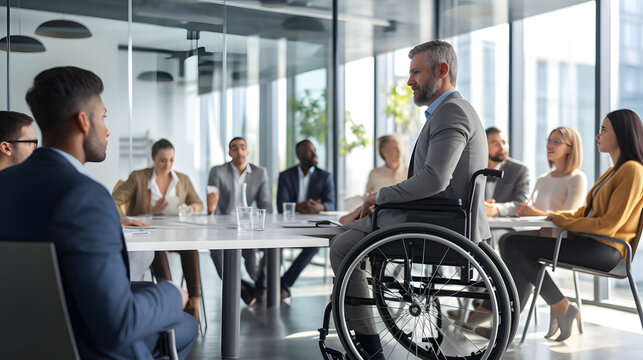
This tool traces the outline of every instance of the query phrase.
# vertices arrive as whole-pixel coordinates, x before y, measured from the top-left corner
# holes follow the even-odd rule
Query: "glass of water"
[[[283,212],[284,220],[289,221],[295,220],[295,213],[296,203],[294,202],[284,202],[283,205]]]
[[[251,230],[256,231],[263,231],[265,228],[265,223],[266,209],[252,209],[250,217],[250,226]]]
[[[250,219],[252,211],[252,207],[237,207],[236,211],[237,217],[237,229],[240,231],[246,230],[250,230]]]

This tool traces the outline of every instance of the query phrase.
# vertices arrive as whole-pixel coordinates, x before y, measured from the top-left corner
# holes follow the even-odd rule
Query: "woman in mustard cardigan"
[[[598,180],[587,195],[586,205],[574,211],[560,211],[548,213],[548,219],[552,221],[559,227],[573,231],[597,234],[620,239],[629,243],[635,237],[643,207],[643,126],[637,114],[630,110],[618,110],[608,114],[603,121],[600,132],[596,137],[599,152],[609,153],[614,166],[608,169]],[[516,232],[507,235],[500,246],[500,253],[514,279],[518,291],[522,311],[533,289],[539,269],[538,258],[552,258],[556,239]],[[561,244],[559,261],[582,266],[589,266],[605,271],[610,271],[625,255],[625,250],[622,245],[571,234]],[[549,332],[546,337],[552,337],[560,328],[560,334],[556,341],[566,340],[570,336],[573,322],[578,316],[578,308],[567,300],[548,274],[546,273],[540,294],[550,306],[551,316]],[[488,318],[489,308],[484,302],[469,318],[470,325]],[[481,335],[486,332],[475,330]]]
[[[178,210],[167,208],[171,197],[177,197],[179,202],[174,202],[174,206],[185,204],[191,207],[195,213],[203,209],[203,204],[196,193],[188,176],[172,170],[174,159],[174,147],[167,139],[161,139],[152,145],[152,157],[155,167],[132,172],[127,180],[115,189],[113,197],[118,210],[121,217],[149,214],[176,214]],[[199,299],[201,295],[198,251],[179,251],[188,289],[189,300],[185,310],[199,320],[198,309]],[[151,270],[158,281],[172,280],[165,251],[156,251]]]

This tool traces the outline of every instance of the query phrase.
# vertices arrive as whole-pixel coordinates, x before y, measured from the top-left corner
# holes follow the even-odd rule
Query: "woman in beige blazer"
[[[179,206],[185,204],[191,207],[196,212],[203,210],[203,204],[196,193],[188,176],[172,170],[174,159],[174,147],[167,139],[161,139],[152,145],[152,157],[155,167],[132,172],[128,179],[114,190],[113,195],[114,201],[121,217],[151,214],[176,214],[179,209],[167,207],[171,201]],[[200,283],[199,260],[197,251],[179,251],[190,298],[185,310],[199,320],[198,309],[199,298],[201,294]],[[172,280],[165,251],[157,251],[152,266],[152,271],[157,280]],[[177,202],[172,197],[179,198]]]

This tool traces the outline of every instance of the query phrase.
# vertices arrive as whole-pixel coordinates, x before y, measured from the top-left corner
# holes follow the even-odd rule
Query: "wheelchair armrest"
[[[386,209],[390,209],[421,212],[464,212],[461,199],[437,198],[429,197],[408,202],[398,203],[387,203],[376,206],[373,212],[372,223],[373,231],[377,230],[377,219],[379,211]]]
[[[388,203],[376,206],[375,211],[383,209],[412,210],[424,211],[441,210],[445,210],[462,209],[462,203],[461,199],[435,198],[429,197],[408,202],[398,203]]]

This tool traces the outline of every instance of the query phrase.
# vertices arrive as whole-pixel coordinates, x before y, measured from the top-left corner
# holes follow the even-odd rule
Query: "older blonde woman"
[[[551,171],[540,176],[535,186],[532,196],[533,203],[527,204],[520,204],[516,210],[516,214],[520,216],[545,216],[549,212],[563,210],[574,210],[582,205],[587,188],[587,177],[580,169],[582,165],[582,141],[580,135],[575,129],[567,127],[559,127],[551,131],[547,141],[547,158]]]
[[[377,138],[379,154],[385,162],[385,165],[374,169],[369,173],[365,192],[368,194],[376,192],[383,187],[393,185],[407,179],[408,169],[405,165],[401,163],[401,153],[397,139],[391,135],[385,135]]]

